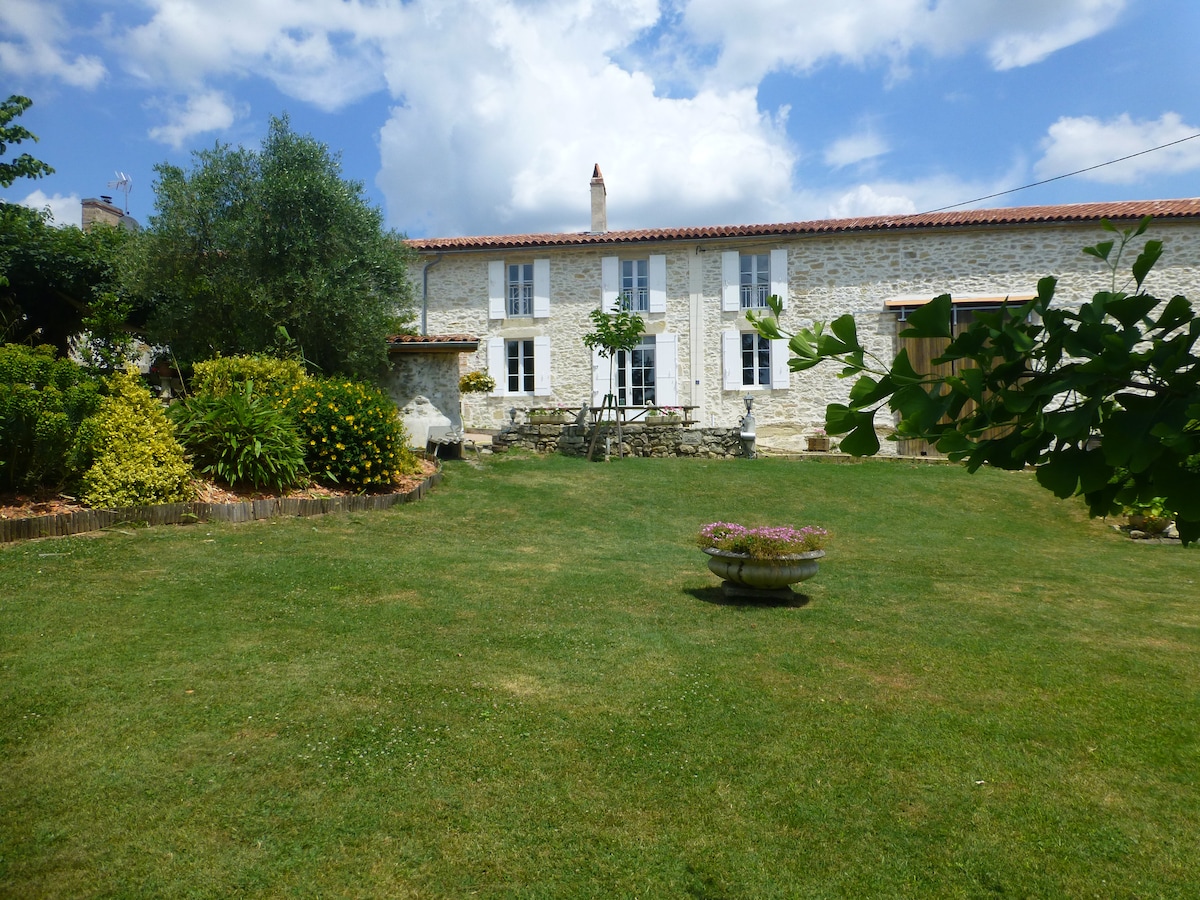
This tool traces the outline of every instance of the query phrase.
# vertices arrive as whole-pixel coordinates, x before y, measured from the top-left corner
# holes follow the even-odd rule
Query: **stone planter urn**
[[[708,556],[708,568],[716,575],[724,580],[722,586],[725,597],[734,598],[779,600],[793,599],[797,596],[790,586],[814,577],[818,571],[818,561],[825,556],[825,550],[816,550],[774,559],[757,559],[743,553],[737,553],[711,548],[702,548]]]

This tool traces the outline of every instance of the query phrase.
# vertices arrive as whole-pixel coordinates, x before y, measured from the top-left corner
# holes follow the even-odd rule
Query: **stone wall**
[[[620,453],[626,456],[657,457],[736,458],[744,455],[737,428],[685,428],[681,426],[626,425],[622,427]],[[572,456],[586,456],[592,436],[593,426],[583,427],[572,425],[536,425],[522,424],[504,430],[493,438],[493,446],[498,449],[517,447],[542,453],[561,453]],[[603,457],[606,435],[611,438],[610,455],[618,455],[616,427],[604,429],[597,440],[595,458]]]
[[[786,248],[789,303],[780,323],[788,332],[849,313],[855,317],[859,335],[870,352],[889,360],[897,350],[897,312],[885,303],[896,298],[931,298],[939,294],[1003,296],[1032,294],[1043,275],[1059,276],[1058,301],[1076,305],[1110,284],[1102,263],[1080,250],[1107,237],[1095,222],[936,229],[894,233],[854,232],[576,246],[545,246],[489,251],[445,252],[429,272],[428,325],[430,332],[464,332],[482,337],[478,351],[464,361],[467,369],[487,370],[487,337],[551,339],[550,395],[512,394],[474,395],[464,399],[465,426],[492,429],[506,425],[508,408],[577,406],[593,397],[592,356],[581,337],[592,328],[587,314],[601,302],[601,260],[608,255],[634,259],[664,253],[667,266],[667,311],[643,315],[647,334],[674,333],[678,338],[678,404],[698,407],[692,414],[700,424],[719,429],[735,428],[744,411],[743,396],[751,392],[758,424],[800,438],[822,426],[826,404],[847,401],[852,382],[837,378],[839,368],[829,365],[790,375],[785,384],[726,391],[722,381],[721,332],[749,329],[743,313],[721,311],[721,251],[762,252]],[[550,259],[550,315],[544,318],[488,319],[488,264],[491,259],[514,263]],[[1166,252],[1145,286],[1160,296],[1200,296],[1200,230],[1194,222],[1159,220],[1145,237],[1164,241]],[[896,453],[895,443],[884,442],[884,453]],[[419,284],[422,267],[412,269]],[[876,419],[886,429],[885,416]]]
[[[460,353],[431,352],[427,353],[410,353],[392,356],[389,370],[382,380],[382,387],[396,402],[402,419],[409,434],[409,443],[415,447],[425,448],[430,426],[451,426],[457,428],[462,426],[459,408]]]

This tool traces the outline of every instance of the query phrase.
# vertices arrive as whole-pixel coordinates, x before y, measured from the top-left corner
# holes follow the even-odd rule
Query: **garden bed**
[[[274,494],[266,491],[238,490],[210,482],[197,482],[197,501],[141,506],[118,509],[92,509],[65,495],[45,499],[20,495],[3,495],[0,499],[0,542],[85,533],[124,524],[141,525],[189,524],[204,521],[240,522],[284,516],[310,516],[334,512],[385,509],[399,503],[420,499],[442,477],[436,463],[421,459],[422,473],[397,480],[392,491],[366,494],[315,485],[282,494]]]

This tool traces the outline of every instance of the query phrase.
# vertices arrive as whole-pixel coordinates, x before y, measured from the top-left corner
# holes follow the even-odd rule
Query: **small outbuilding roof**
[[[387,337],[387,348],[389,353],[473,352],[479,347],[479,338],[468,334],[424,335],[399,334]]]

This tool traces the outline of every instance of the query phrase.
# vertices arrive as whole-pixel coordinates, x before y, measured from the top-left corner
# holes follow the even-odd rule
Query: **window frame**
[[[506,318],[532,318],[534,314],[534,265],[531,261],[524,263],[506,263],[505,288],[505,304]]]

